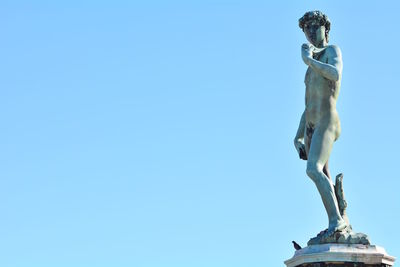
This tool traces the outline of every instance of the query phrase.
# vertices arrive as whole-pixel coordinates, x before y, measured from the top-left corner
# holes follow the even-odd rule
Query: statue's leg
[[[305,132],[304,138],[304,142],[307,158],[308,158],[310,148],[312,137],[314,130],[313,125],[306,125],[304,132]]]
[[[330,173],[328,164],[329,160],[328,158],[328,160],[325,164],[323,168],[323,172],[331,181],[332,179]]]
[[[334,188],[333,184],[329,177],[324,173],[323,169],[329,158],[332,147],[336,137],[334,129],[331,125],[325,127],[320,125],[314,131],[308,153],[307,170],[307,174],[315,183],[320,194],[329,219],[329,225],[328,232],[344,229],[347,225],[341,216],[339,210]]]

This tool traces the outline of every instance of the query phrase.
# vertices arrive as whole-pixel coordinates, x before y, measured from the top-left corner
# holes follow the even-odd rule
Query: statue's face
[[[324,41],[326,41],[325,30],[325,26],[321,26],[317,21],[313,21],[304,25],[304,32],[308,41],[313,45],[317,47],[319,47],[324,44]]]

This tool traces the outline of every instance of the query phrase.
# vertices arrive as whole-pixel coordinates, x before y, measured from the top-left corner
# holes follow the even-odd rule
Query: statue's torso
[[[338,129],[340,127],[339,122],[339,118],[336,109],[336,103],[340,88],[340,80],[336,82],[327,79],[320,74],[316,72],[310,67],[309,67],[306,73],[305,79],[306,91],[305,102],[306,100],[306,122],[317,126],[317,125],[322,123],[325,124],[327,123],[333,126],[337,125]],[[328,56],[325,49],[314,57],[317,60],[323,63],[328,63]]]

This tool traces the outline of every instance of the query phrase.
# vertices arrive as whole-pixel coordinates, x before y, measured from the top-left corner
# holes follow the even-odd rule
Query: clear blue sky
[[[354,230],[368,233],[373,243],[385,247],[389,254],[400,257],[399,232],[400,213],[399,136],[400,61],[398,1],[206,1],[2,1],[0,5],[0,215],[0,266],[9,267],[251,267],[280,266],[295,253],[290,241],[295,240],[302,245],[327,226],[327,218],[317,190],[305,173],[305,162],[299,160],[292,143],[304,105],[304,76],[306,68],[300,57],[300,45],[306,41],[297,21],[306,11],[319,9],[327,14],[332,22],[330,43],[339,45],[343,53],[344,69],[338,108],[342,123],[342,135],[335,145],[330,163],[332,173],[345,172],[344,185],[349,205],[348,212]]]

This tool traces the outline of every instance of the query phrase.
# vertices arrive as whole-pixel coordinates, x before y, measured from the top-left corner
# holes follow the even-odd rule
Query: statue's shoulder
[[[328,45],[325,50],[325,52],[328,56],[333,57],[341,57],[341,52],[340,48],[336,45]]]

